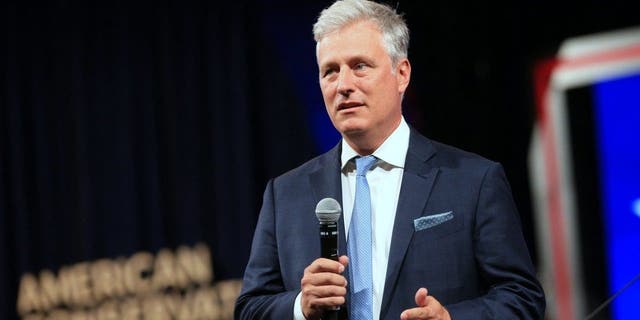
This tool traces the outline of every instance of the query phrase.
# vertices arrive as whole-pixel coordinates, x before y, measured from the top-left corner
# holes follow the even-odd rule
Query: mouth
[[[338,105],[337,111],[339,111],[351,109],[363,106],[364,105],[360,102],[352,102],[346,101],[348,102],[343,102]]]

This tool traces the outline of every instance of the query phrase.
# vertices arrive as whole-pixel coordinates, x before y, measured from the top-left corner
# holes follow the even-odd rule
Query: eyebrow
[[[360,54],[348,58],[347,63],[347,64],[351,64],[355,61],[359,61],[358,62],[362,61],[374,65],[374,60],[371,58],[365,55]],[[334,61],[329,61],[318,65],[321,70],[326,67],[329,66],[335,65],[339,65],[340,64]]]

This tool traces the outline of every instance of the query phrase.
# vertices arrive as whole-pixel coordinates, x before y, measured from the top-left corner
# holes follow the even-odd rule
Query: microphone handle
[[[338,262],[338,228],[336,222],[329,222],[325,223],[320,223],[319,226],[320,231],[321,253],[321,257],[333,260]]]
[[[336,222],[321,222],[319,225],[320,232],[321,252],[321,257],[333,260],[338,262],[338,227]],[[338,306],[333,310],[329,310],[325,311],[322,317],[322,320],[337,320],[340,307]]]

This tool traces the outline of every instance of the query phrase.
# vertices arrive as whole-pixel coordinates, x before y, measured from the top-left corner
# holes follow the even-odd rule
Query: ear
[[[410,81],[411,71],[411,66],[409,60],[405,58],[400,61],[397,65],[396,70],[396,75],[398,82],[398,90],[400,94],[404,93]]]

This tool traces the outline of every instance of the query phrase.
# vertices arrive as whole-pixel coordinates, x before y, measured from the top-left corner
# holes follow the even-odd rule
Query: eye
[[[335,68],[329,67],[324,70],[321,75],[322,75],[322,78],[328,77],[336,72]]]
[[[366,63],[362,62],[357,64],[356,65],[354,69],[357,70],[364,70],[369,66]]]

